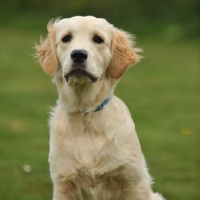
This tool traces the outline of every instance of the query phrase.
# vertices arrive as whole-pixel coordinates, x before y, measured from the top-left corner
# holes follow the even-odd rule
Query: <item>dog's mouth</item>
[[[98,78],[95,77],[90,74],[84,70],[83,70],[79,68],[74,70],[73,70],[69,72],[69,73],[64,76],[66,81],[68,82],[70,77],[77,77],[75,78],[80,79],[84,77],[88,78],[94,83],[96,82]]]

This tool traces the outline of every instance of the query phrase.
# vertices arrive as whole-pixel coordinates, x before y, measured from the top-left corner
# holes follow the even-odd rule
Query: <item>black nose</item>
[[[87,59],[88,55],[86,50],[85,50],[79,49],[81,50],[73,50],[70,55],[72,59],[75,63],[82,63]]]

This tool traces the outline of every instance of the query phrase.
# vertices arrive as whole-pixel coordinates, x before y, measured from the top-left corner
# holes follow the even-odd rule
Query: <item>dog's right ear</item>
[[[54,28],[53,27],[53,23],[54,22],[50,21],[47,26],[48,32],[47,38],[45,40],[41,40],[41,44],[39,45],[35,45],[36,53],[36,58],[42,67],[45,72],[50,75],[54,74],[57,69],[59,65],[59,64],[56,51],[56,40],[55,35],[56,37],[56,32]]]

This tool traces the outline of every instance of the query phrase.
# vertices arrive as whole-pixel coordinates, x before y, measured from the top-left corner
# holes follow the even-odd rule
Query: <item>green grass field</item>
[[[144,49],[144,54],[145,58],[138,65],[127,72],[118,84],[115,94],[121,98],[128,106],[135,122],[138,134],[149,168],[151,175],[156,179],[152,190],[161,192],[168,200],[196,200],[200,199],[200,157],[199,153],[200,147],[200,70],[199,65],[200,59],[199,55],[200,49],[197,42],[178,42],[174,43],[164,42],[164,39],[153,38],[144,40],[139,38],[138,45]],[[52,193],[52,184],[49,175],[49,168],[47,160],[48,156],[49,140],[47,120],[50,107],[54,105],[57,98],[57,93],[55,87],[51,82],[51,77],[45,74],[32,57],[34,42],[38,42],[41,33],[38,31],[10,29],[11,28],[1,28],[0,35],[0,199],[5,200],[47,200],[51,199]],[[27,173],[22,169],[25,164],[31,165],[31,172]]]

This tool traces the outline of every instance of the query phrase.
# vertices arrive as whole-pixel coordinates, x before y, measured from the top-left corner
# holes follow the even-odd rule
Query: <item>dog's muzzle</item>
[[[88,56],[88,54],[86,50],[80,49],[76,49],[71,52],[70,56],[73,62],[72,66],[72,70],[64,76],[67,82],[68,82],[70,77],[74,77],[78,79],[85,78],[83,77],[89,78],[94,84],[97,80],[98,79],[91,74],[85,69],[86,67],[85,61],[87,60]]]

